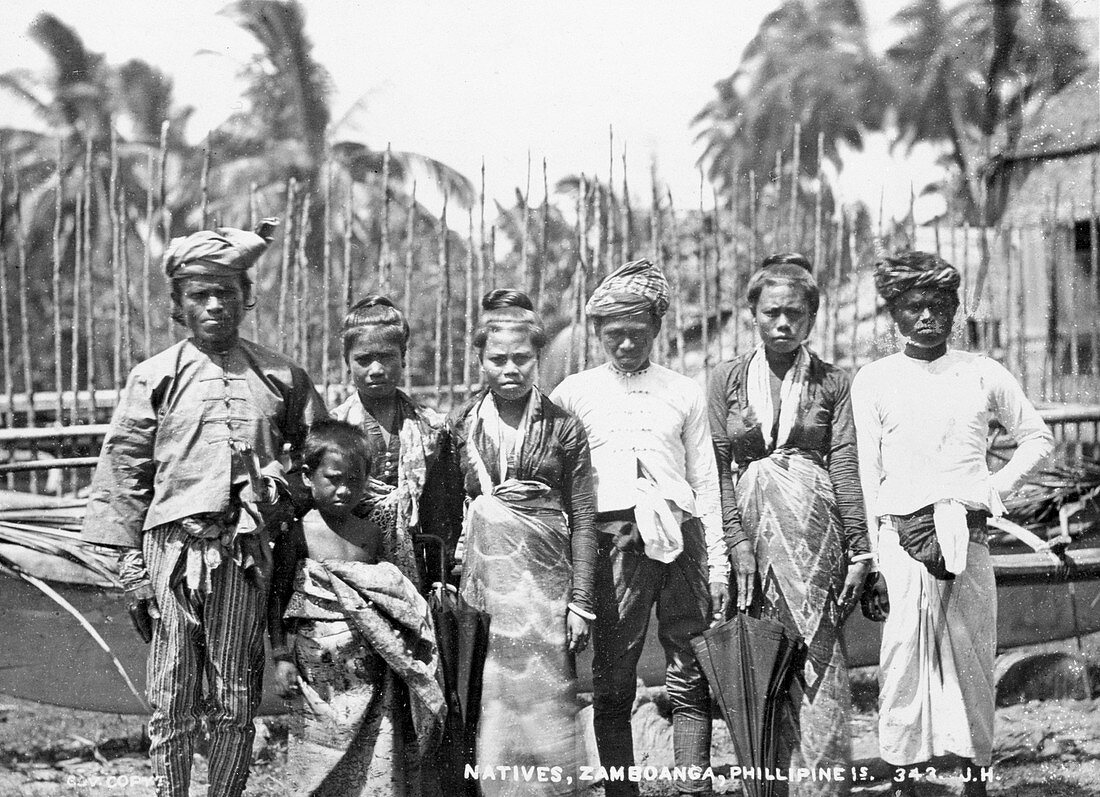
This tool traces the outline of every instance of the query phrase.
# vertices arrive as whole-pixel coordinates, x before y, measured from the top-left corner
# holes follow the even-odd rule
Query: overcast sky
[[[754,0],[651,2],[446,2],[317,0],[304,4],[315,58],[329,69],[335,82],[334,121],[362,98],[367,111],[357,116],[367,144],[429,153],[475,179],[485,158],[489,194],[506,202],[525,178],[528,149],[535,167],[532,196],[541,199],[541,158],[547,158],[551,180],[580,171],[607,177],[609,124],[615,128],[617,180],[621,180],[621,147],[627,147],[632,195],[648,196],[651,157],[682,207],[698,203],[697,146],[689,120],[712,96],[714,83],[732,72],[761,19],[779,3]],[[25,33],[36,13],[47,9],[75,28],[89,48],[117,63],[137,56],[173,75],[176,101],[197,108],[188,135],[196,141],[238,107],[241,85],[235,75],[259,44],[220,13],[226,0],[4,0],[0,20],[0,72],[17,67],[44,68],[49,61]],[[877,206],[884,175],[889,175],[886,214],[904,216],[911,180],[919,187],[930,180],[934,152],[924,147],[908,159],[890,158],[884,138],[871,139],[865,153],[847,159],[841,191]],[[888,23],[901,0],[865,2],[875,47],[884,49],[896,34]],[[9,93],[0,91],[0,124],[32,124]],[[1099,0],[1072,0],[1075,14],[1096,20]]]

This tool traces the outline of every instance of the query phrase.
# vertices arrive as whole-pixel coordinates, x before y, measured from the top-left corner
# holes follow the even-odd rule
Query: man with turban
[[[982,354],[950,350],[947,345],[959,301],[960,274],[954,267],[932,254],[911,251],[885,258],[875,268],[875,282],[905,342],[904,350],[863,367],[852,382],[852,397],[862,482],[875,565],[863,610],[872,620],[885,620],[880,657],[880,745],[882,758],[902,770],[937,756],[954,756],[964,760],[965,796],[985,795],[993,742],[996,591],[987,538],[986,518],[1003,513],[1003,501],[1053,448],[1051,434],[1015,379],[1004,367]],[[986,444],[990,419],[997,419],[1018,442],[1010,461],[993,475],[987,467]],[[914,782],[905,778],[894,786],[893,795],[915,795]]]
[[[240,795],[248,776],[264,664],[263,631],[272,570],[265,518],[271,519],[271,504],[287,499],[280,461],[285,446],[299,447],[310,424],[326,417],[324,405],[305,371],[281,355],[239,337],[238,328],[252,302],[248,270],[268,247],[268,240],[248,231],[223,228],[172,240],[163,263],[171,286],[172,318],[190,330],[191,336],[137,365],[130,374],[105,439],[89,497],[83,531],[85,539],[120,549],[120,576],[128,594],[135,625],[150,644],[146,689],[153,713],[149,724],[150,756],[158,795],[188,795],[196,720],[205,713],[210,734],[209,794]]]
[[[700,768],[692,780],[676,782],[687,793],[709,793],[711,784],[697,775],[709,765],[711,720],[708,688],[689,640],[706,629],[712,615],[723,611],[728,593],[728,557],[723,537],[718,478],[703,390],[694,381],[650,361],[650,354],[669,303],[669,286],[661,271],[645,259],[625,264],[601,282],[586,306],[609,362],[565,379],[550,397],[581,420],[588,436],[597,488],[597,527],[600,533],[593,643],[594,726],[601,764],[609,772],[604,791],[608,796],[638,794],[638,784],[622,778],[634,764],[630,717],[636,691],[636,671],[654,604],[668,664],[666,684],[673,715],[675,763],[679,767]]]

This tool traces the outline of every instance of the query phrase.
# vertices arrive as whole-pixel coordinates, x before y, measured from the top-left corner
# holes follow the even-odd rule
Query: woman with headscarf
[[[484,780],[479,784],[485,794],[571,793],[580,788],[575,779],[577,741],[575,733],[576,696],[573,654],[586,646],[593,613],[593,586],[596,549],[594,526],[595,508],[588,443],[581,423],[551,402],[535,385],[538,357],[547,339],[529,298],[516,290],[494,290],[483,298],[481,323],[474,340],[487,388],[451,414],[448,424],[464,491],[452,499],[469,501],[458,557],[462,563],[460,594],[471,606],[490,615],[489,643],[484,671],[476,756],[479,772],[492,772],[502,766],[557,768],[557,782]]]
[[[859,477],[848,378],[840,369],[819,359],[806,345],[819,306],[820,294],[807,259],[793,253],[769,256],[748,283],[747,298],[762,342],[754,351],[718,366],[710,379],[709,412],[721,483],[724,527],[735,558],[736,608],[746,611],[753,600],[754,572],[759,571],[761,589],[756,598],[762,616],[782,622],[789,634],[806,644],[805,658],[792,686],[792,698],[781,715],[779,768],[845,768],[850,758],[850,693],[841,626],[861,594],[870,557]],[[792,778],[789,787],[792,794],[846,794],[846,781]]]
[[[370,517],[382,530],[382,559],[392,562],[418,587],[422,586],[425,575],[415,553],[413,535],[421,532],[435,534],[452,544],[462,516],[448,517],[442,496],[440,460],[446,455],[445,416],[417,404],[398,387],[403,381],[410,327],[403,314],[385,296],[369,295],[352,306],[345,317],[342,330],[344,356],[355,391],[331,413],[333,418],[361,428],[368,438],[371,459],[370,486],[371,504]]]

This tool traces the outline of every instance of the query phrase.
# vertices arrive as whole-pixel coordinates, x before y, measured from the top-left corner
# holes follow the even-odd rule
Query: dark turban
[[[668,310],[670,291],[668,282],[661,270],[645,258],[626,263],[604,279],[594,292],[586,305],[586,315],[593,317],[603,317],[627,315],[642,312],[649,312],[659,318]]]
[[[212,231],[204,230],[171,241],[164,259],[164,270],[169,279],[197,276],[231,276],[243,274],[258,260],[271,241],[255,233],[233,228],[219,228]]]
[[[885,257],[876,264],[874,272],[875,285],[878,292],[887,303],[891,303],[907,291],[916,288],[931,288],[955,292],[960,284],[960,275],[957,269],[936,255],[918,251],[907,251],[892,257]]]

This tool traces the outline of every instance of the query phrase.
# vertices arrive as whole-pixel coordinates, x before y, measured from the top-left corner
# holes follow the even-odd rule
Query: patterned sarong
[[[307,559],[302,561],[285,617],[296,621],[295,658],[301,677],[302,694],[293,711],[287,766],[295,794],[330,795],[422,795],[430,774],[421,772],[420,761],[435,750],[445,709],[438,679],[438,659],[425,601],[391,563],[374,565],[352,562],[318,562]]]
[[[763,591],[762,616],[782,622],[788,631],[807,644],[806,658],[785,720],[780,743],[782,749],[790,749],[789,767],[846,767],[850,759],[850,694],[846,660],[839,628],[841,620],[838,604],[846,573],[844,534],[829,473],[817,457],[795,449],[779,448],[767,457],[749,463],[736,484],[736,496],[745,528],[752,530]],[[848,793],[845,783],[806,779],[790,785],[792,795],[832,795]],[[780,758],[780,767],[787,765],[785,758]]]
[[[477,743],[477,761],[482,769],[504,765],[561,767],[566,774],[576,772],[577,753],[575,665],[566,647],[565,618],[572,582],[569,528],[558,497],[546,484],[511,479],[472,500],[466,517],[464,574],[461,593],[470,605],[491,615],[490,639],[484,671],[481,712]],[[571,794],[578,786],[520,781],[481,781],[485,795]]]

